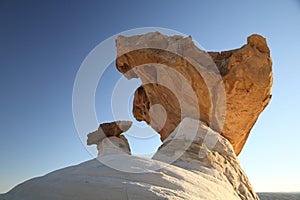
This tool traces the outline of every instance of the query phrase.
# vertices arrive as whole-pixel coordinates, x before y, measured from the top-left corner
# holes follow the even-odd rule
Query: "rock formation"
[[[115,141],[119,141],[118,146],[123,149],[123,151],[130,153],[130,150],[129,145],[126,138],[122,135],[121,134],[126,131],[132,126],[132,122],[130,121],[115,121],[117,122],[104,123],[100,124],[98,130],[88,134],[87,145],[88,145],[96,144],[100,155],[101,152],[106,148],[100,145],[106,144],[104,143],[106,142],[101,142],[106,138],[108,138],[113,137]],[[121,143],[120,139],[124,140]],[[120,138],[119,139],[115,139],[118,138]]]
[[[207,53],[197,48],[194,44],[191,37],[186,38],[179,36],[168,37],[157,32],[143,35],[128,37],[119,36],[116,42],[118,53],[118,57],[116,63],[117,69],[129,79],[138,77],[142,80],[143,84],[135,93],[133,112],[136,119],[140,121],[144,120],[160,133],[162,141],[175,129],[184,117],[189,117],[203,121],[230,141],[237,155],[239,154],[243,147],[251,130],[259,115],[270,101],[271,96],[272,74],[270,52],[265,39],[258,35],[253,35],[248,37],[247,44],[239,49],[221,52],[211,52]],[[157,129],[156,123],[150,120],[149,111],[151,107],[156,104],[160,104],[164,107],[167,117],[164,125],[161,129]],[[197,98],[191,98],[192,94],[187,92],[187,86],[191,86]],[[197,115],[196,109],[199,109],[200,116]],[[163,69],[162,65],[169,66]],[[185,80],[180,79],[179,75],[183,77]],[[222,91],[222,86],[225,90],[224,94]],[[172,84],[175,88],[169,88]],[[212,66],[216,64],[215,68]]]
[[[133,104],[133,114],[137,120],[145,121],[160,133],[163,143],[152,159],[138,157],[131,155],[129,145],[125,137],[120,135],[131,127],[132,121],[122,121],[100,124],[98,131],[88,134],[87,145],[96,144],[99,152],[96,159],[78,165],[53,172],[42,177],[33,179],[19,185],[6,194],[0,196],[0,200],[19,199],[25,200],[52,199],[119,199],[197,199],[210,200],[214,199],[235,200],[259,200],[239,162],[237,155],[243,147],[251,129],[259,115],[269,102],[272,79],[271,62],[270,53],[264,38],[258,35],[253,35],[248,38],[247,44],[239,49],[219,53],[213,52],[207,53],[197,48],[190,37],[173,36],[169,37],[158,33],[150,33],[145,35],[126,37],[120,36],[117,40],[118,57],[116,62],[118,70],[128,78],[141,78],[143,85],[136,90]]]

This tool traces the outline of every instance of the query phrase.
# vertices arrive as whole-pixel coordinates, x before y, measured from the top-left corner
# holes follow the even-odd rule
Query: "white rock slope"
[[[195,120],[188,119],[184,119],[179,127],[166,140],[161,149],[153,158],[160,159],[170,158],[163,162],[156,160],[137,157],[127,154],[128,150],[124,149],[124,140],[114,136],[103,140],[98,159],[91,160],[78,165],[59,170],[38,178],[33,179],[19,185],[6,194],[0,196],[1,200],[21,199],[24,200],[58,200],[62,199],[67,200],[78,200],[84,199],[88,200],[111,199],[121,200],[124,199],[180,199],[227,200],[250,199],[258,199],[256,195],[252,190],[247,178],[241,169],[239,163],[229,142],[221,136],[210,129],[200,122]],[[182,133],[183,130],[187,131],[195,125],[199,127],[199,131],[194,134]],[[172,165],[165,164],[173,158],[179,158]],[[193,144],[184,151],[186,144]],[[102,160],[106,165],[98,161]],[[212,146],[211,150],[208,146]]]

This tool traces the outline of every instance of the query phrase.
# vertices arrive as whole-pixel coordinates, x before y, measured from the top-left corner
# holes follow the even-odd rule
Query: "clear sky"
[[[173,29],[191,36],[207,50],[216,51],[238,48],[246,42],[246,37],[253,33],[258,33],[267,38],[273,60],[274,80],[272,101],[257,121],[239,158],[256,191],[300,191],[300,136],[298,127],[300,108],[299,80],[300,69],[298,60],[300,56],[300,2],[296,0],[214,1],[129,1],[110,1],[106,3],[99,1],[15,1],[1,0],[0,5],[0,105],[0,193],[5,192],[17,184],[30,178],[43,175],[51,171],[88,160],[92,158],[80,141],[74,126],[72,111],[72,90],[77,71],[87,54],[102,41],[115,34],[132,28],[154,26]],[[96,99],[97,116],[100,122],[111,120],[110,105],[110,92],[114,82],[122,76],[111,66],[99,84]],[[149,153],[159,145],[157,136],[146,140],[138,140],[129,137],[134,152],[138,154]]]

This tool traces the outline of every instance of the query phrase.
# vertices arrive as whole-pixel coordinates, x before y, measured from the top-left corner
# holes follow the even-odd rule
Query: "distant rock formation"
[[[117,69],[129,79],[139,77],[142,81],[144,85],[137,89],[134,100],[133,111],[135,118],[140,121],[145,121],[160,133],[162,141],[173,131],[184,117],[189,117],[200,120],[208,124],[216,131],[219,132],[230,141],[237,155],[240,153],[255,122],[260,114],[269,102],[271,97],[272,73],[272,63],[269,49],[264,38],[255,34],[248,37],[247,44],[239,49],[221,52],[211,52],[207,53],[197,48],[190,37],[173,36],[169,37],[156,32],[147,34],[128,37],[119,36],[116,43],[119,56],[116,61]],[[167,114],[167,119],[162,129],[157,129],[157,122],[150,120],[149,111],[151,107],[156,104],[162,104]],[[196,100],[191,98],[191,94],[187,94],[186,89],[186,85],[190,85],[197,96]],[[177,95],[173,94],[170,88],[162,86],[161,83],[168,85],[170,82],[176,89]],[[187,81],[182,81],[173,71],[179,72]],[[224,84],[225,91],[224,95],[221,90],[220,81]],[[196,109],[199,108],[200,116],[197,116]],[[178,102],[178,96],[180,96],[182,102]],[[162,68],[161,65],[165,65],[169,68]],[[223,111],[224,115],[218,116]],[[222,120],[224,120],[224,126],[222,126]],[[211,67],[216,64],[216,68]],[[154,115],[158,118],[160,115]]]
[[[291,193],[284,192],[280,193],[282,192],[266,192],[262,193],[258,193],[258,194],[260,198],[260,200],[277,200],[275,199],[282,200],[298,200],[300,199],[300,195],[299,191],[298,193],[289,192]]]

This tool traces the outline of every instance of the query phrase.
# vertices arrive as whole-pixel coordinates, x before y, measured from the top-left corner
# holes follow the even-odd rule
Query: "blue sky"
[[[298,128],[300,107],[299,81],[300,25],[300,2],[296,0],[237,1],[130,1],[110,1],[106,3],[99,1],[12,1],[0,1],[0,87],[1,91],[0,106],[0,193],[27,179],[45,174],[56,169],[80,163],[91,158],[77,135],[73,120],[72,109],[72,90],[77,71],[87,54],[102,41],[115,34],[132,28],[153,26],[173,29],[191,36],[207,50],[216,51],[237,48],[246,43],[246,37],[253,33],[258,33],[267,38],[273,60],[274,80],[272,101],[257,121],[239,158],[256,191],[300,191],[300,149],[299,145],[300,137]],[[100,122],[110,120],[110,90],[121,75],[111,66],[99,84],[96,97],[97,116]],[[135,153],[144,153],[151,152],[153,145],[158,143],[155,137],[150,140],[131,140]]]

